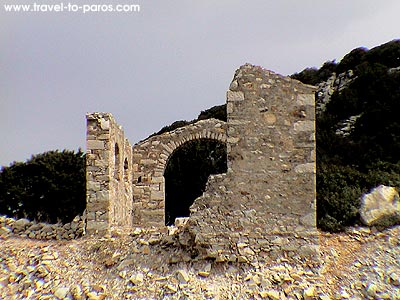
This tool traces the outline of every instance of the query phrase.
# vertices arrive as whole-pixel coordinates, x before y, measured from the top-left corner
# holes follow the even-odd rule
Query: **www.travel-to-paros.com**
[[[135,12],[140,12],[140,4],[85,4],[81,5],[70,3],[46,4],[32,3],[34,4],[3,4],[5,12],[76,12],[82,13],[101,12],[105,12],[103,13],[112,12],[124,13]]]

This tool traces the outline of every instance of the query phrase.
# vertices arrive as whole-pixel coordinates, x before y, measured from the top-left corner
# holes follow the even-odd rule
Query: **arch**
[[[163,174],[164,173],[169,161],[175,152],[180,149],[180,148],[186,144],[194,141],[203,140],[213,140],[218,141],[222,143],[226,143],[226,138],[224,138],[220,136],[210,136],[204,135],[192,136],[192,134],[189,138],[185,138],[181,140],[174,144],[170,144],[167,146],[170,146],[168,150],[162,152],[168,157],[165,159],[161,159],[159,163],[159,167],[163,170]]]
[[[188,142],[202,139],[215,140],[225,144],[227,142],[226,127],[226,122],[215,119],[206,119],[159,135],[150,137],[133,147],[133,165],[137,166],[134,173],[133,184],[134,195],[138,195],[135,200],[141,208],[141,212],[134,216],[139,225],[164,225],[165,203],[165,180],[164,175],[167,164],[171,156],[179,147]]]
[[[207,181],[210,175],[225,173],[227,172],[227,151],[226,143],[213,139],[205,139],[201,138],[188,141],[175,149],[168,159],[164,173],[165,185],[165,221],[166,225],[174,225],[176,217],[189,217],[190,210],[189,209],[195,199],[201,196],[205,190]],[[191,152],[196,148],[196,153]]]

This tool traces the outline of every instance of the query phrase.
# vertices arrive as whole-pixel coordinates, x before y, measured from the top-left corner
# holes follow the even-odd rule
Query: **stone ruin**
[[[132,147],[124,135],[123,130],[109,113],[92,113],[87,115],[87,189],[86,232],[90,235],[108,235],[115,228],[165,226],[165,188],[164,171],[169,159],[176,149],[188,141],[199,139],[211,139],[226,143],[228,171],[224,174],[210,176],[204,194],[194,202],[190,209],[191,213],[184,231],[180,237],[182,244],[205,256],[237,253],[247,255],[277,252],[314,254],[318,239],[316,227],[315,100],[315,88],[256,66],[246,64],[237,70],[227,92],[227,122],[211,119],[202,121],[159,135],[148,138]]]

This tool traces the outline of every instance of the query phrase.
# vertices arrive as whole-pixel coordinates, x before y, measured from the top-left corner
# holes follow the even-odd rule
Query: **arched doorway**
[[[199,139],[186,142],[175,150],[171,155],[167,163],[164,174],[165,182],[165,225],[173,225],[176,217],[188,217],[190,212],[189,209],[195,199],[203,194],[209,175],[213,174],[226,173],[227,169],[227,165],[226,144],[217,140],[207,139]]]

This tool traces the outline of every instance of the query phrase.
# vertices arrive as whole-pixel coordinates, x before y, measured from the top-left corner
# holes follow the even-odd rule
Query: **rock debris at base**
[[[81,237],[84,233],[84,227],[85,225],[83,216],[76,216],[70,223],[62,224],[61,223],[55,224],[40,223],[23,218],[17,220],[0,215],[0,239],[4,239],[13,236],[18,236],[24,238],[47,240],[55,239],[58,240],[69,240]]]
[[[182,299],[362,299],[400,299],[400,225],[380,232],[366,228],[352,228],[345,233],[337,234],[320,233],[321,260],[319,264],[309,261],[294,263],[284,258],[273,261],[259,260],[244,263],[234,262],[221,262],[193,259],[184,251],[167,242],[157,230],[137,230],[128,235],[118,235],[111,238],[95,239],[84,238],[70,241],[40,241],[14,237],[0,240],[0,299]]]

